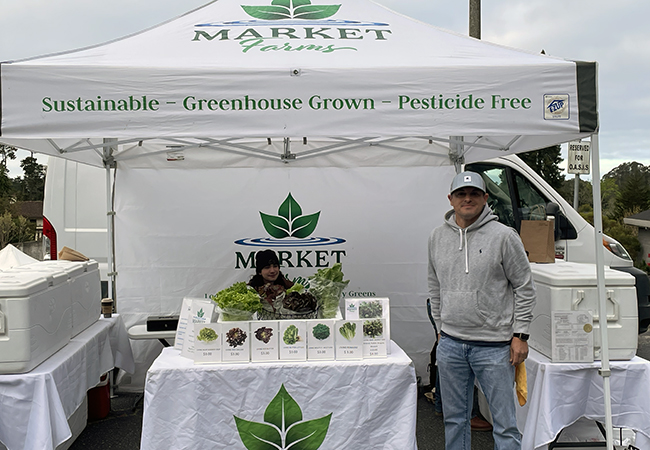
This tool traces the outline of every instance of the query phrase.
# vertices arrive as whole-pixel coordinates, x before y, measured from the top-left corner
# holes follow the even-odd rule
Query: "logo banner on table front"
[[[389,297],[391,304],[391,337],[415,360],[417,369],[424,374],[434,336],[425,308],[427,293],[427,241],[429,233],[449,208],[445,193],[454,172],[454,168],[292,168],[273,169],[154,170],[140,169],[118,171],[116,187],[118,191],[116,207],[116,259],[118,266],[118,299],[121,314],[166,313],[178,311],[184,297],[207,297],[239,281],[248,281],[254,273],[254,254],[269,247],[278,254],[282,271],[288,278],[304,283],[318,270],[340,262],[346,279],[351,281],[343,295],[350,298]]]

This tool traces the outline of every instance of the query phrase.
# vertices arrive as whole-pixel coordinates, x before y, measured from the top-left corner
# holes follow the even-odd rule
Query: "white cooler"
[[[43,261],[19,267],[21,268],[39,270],[48,269],[64,271],[68,276],[68,283],[70,284],[72,300],[72,337],[74,337],[96,322],[99,318],[101,313],[101,283],[98,263],[94,260],[84,261],[50,260],[52,261]]]
[[[68,343],[71,338],[71,327],[72,309],[69,284],[65,272],[48,272],[28,270],[19,270],[15,268],[0,273],[0,357],[0,374],[11,373],[24,373],[30,371]]]
[[[594,360],[601,360],[601,342],[599,326],[596,265],[559,261],[549,264],[530,264],[537,291],[537,302],[533,312],[533,318],[530,329],[529,346],[552,359],[551,336],[551,311],[587,310],[591,312],[593,319]],[[634,277],[626,273],[610,269],[605,267],[605,288],[607,299],[607,318],[609,349],[609,359],[614,360],[629,360],[636,354],[638,337],[638,311]]]

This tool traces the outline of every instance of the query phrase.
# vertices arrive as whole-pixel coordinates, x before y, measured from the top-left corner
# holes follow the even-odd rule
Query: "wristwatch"
[[[523,341],[527,341],[529,338],[529,334],[521,333],[514,333],[513,336]]]

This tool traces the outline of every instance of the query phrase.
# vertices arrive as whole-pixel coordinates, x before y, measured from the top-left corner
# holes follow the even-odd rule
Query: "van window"
[[[474,163],[466,165],[466,169],[480,173],[485,180],[488,193],[488,204],[498,217],[499,221],[519,231],[522,220],[544,220],[546,216],[546,206],[549,201],[525,176],[513,169],[502,165],[486,163]],[[560,213],[558,226],[559,232],[559,239],[577,239],[577,233],[574,226]]]
[[[546,205],[547,201],[532,184],[519,173],[514,171],[514,178],[518,195],[518,209],[521,220],[544,220],[546,217]]]
[[[517,229],[512,203],[508,180],[508,177],[505,166],[501,166],[482,164],[472,164],[467,166],[466,170],[474,171],[481,174],[485,182],[488,195],[488,204],[493,211],[498,217],[500,222],[513,228]]]

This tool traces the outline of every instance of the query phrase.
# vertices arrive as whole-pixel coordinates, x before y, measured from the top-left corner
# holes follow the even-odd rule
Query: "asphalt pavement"
[[[115,398],[111,399],[111,411],[105,419],[89,422],[87,426],[70,448],[70,450],[135,450],[140,448],[140,439],[142,428],[143,404],[142,394],[121,392],[117,389]],[[418,450],[444,450],[444,431],[442,418],[434,414],[433,405],[427,401],[423,395],[419,395],[417,409],[417,420],[416,431]],[[472,432],[472,450],[492,450],[494,446],[491,432]],[[639,337],[637,355],[650,360],[650,330]],[[160,449],[164,450],[176,450],[174,449]]]

